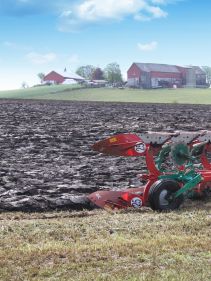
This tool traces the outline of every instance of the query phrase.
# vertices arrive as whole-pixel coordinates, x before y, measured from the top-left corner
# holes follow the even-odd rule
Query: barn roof
[[[200,67],[198,66],[191,66],[191,68],[193,68],[197,76],[198,75],[206,75],[205,71]]]
[[[178,69],[175,65],[160,64],[150,63],[135,63],[138,67],[141,70],[145,72],[150,72],[154,71],[156,72],[173,73],[180,73],[180,71]]]
[[[57,72],[57,73],[66,79],[70,79],[81,80],[85,80],[83,77],[75,73],[69,72],[63,71],[65,72]]]

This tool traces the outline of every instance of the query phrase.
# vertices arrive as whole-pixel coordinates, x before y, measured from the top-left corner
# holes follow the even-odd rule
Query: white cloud
[[[158,45],[159,44],[155,41],[153,41],[151,42],[146,44],[138,43],[138,46],[139,50],[144,51],[152,51],[156,49]]]
[[[63,11],[60,16],[62,18],[63,17],[67,17],[71,16],[73,12],[70,10],[66,10],[68,11]]]
[[[164,3],[168,1],[163,0],[152,0],[152,3],[155,4],[166,4]]]
[[[160,8],[158,7],[151,6],[147,7],[146,11],[150,13],[153,18],[159,18],[166,17],[168,14]]]
[[[182,1],[186,1],[184,0],[151,0],[152,4],[161,5],[165,5],[178,2]]]
[[[61,31],[77,31],[81,25],[84,25],[102,22],[118,21],[129,17],[136,20],[147,21],[154,19],[162,18],[167,16],[167,5],[184,0],[111,0],[60,0],[62,1],[42,0],[7,0],[1,8],[0,10],[0,14],[6,14],[19,17],[37,14],[54,14],[60,15],[58,21],[58,29]]]
[[[162,9],[161,6],[168,3],[173,0],[123,0],[119,1],[115,0],[83,0],[79,1],[74,1],[70,8],[63,11],[60,16],[60,22],[59,29],[62,31],[68,31],[68,27],[72,31],[77,29],[81,25],[90,23],[94,23],[102,21],[113,20],[122,20],[127,17],[131,17],[137,20],[145,21],[149,21],[156,18],[164,18],[167,16],[167,12]]]
[[[139,21],[143,21],[143,22],[147,21],[151,21],[151,17],[148,16],[140,13],[138,15],[137,13],[134,17],[135,20]]]
[[[36,64],[45,64],[55,61],[57,57],[58,56],[54,53],[40,54],[35,52],[31,52],[27,54],[26,57],[31,63]]]
[[[122,19],[126,16],[133,16],[140,13],[146,12],[145,9],[147,7],[157,7],[161,8],[161,5],[165,7],[169,4],[177,2],[184,1],[186,0],[118,0],[62,0],[58,1],[46,0],[10,0],[4,1],[0,0],[0,2],[3,2],[0,10],[0,14],[4,14],[9,15],[20,17],[37,14],[59,14],[63,17],[69,17],[72,12],[72,19],[77,20],[78,24],[82,21],[88,22],[99,21],[105,19]]]
[[[97,21],[97,20],[110,18],[111,19],[120,19],[127,15],[133,14],[142,9],[146,8],[147,3],[143,0],[123,0],[119,1],[113,0],[86,0],[81,3],[81,4],[77,6],[76,11],[79,18],[84,20],[91,21]]]

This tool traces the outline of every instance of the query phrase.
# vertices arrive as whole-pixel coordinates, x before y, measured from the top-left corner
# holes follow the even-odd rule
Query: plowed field
[[[85,195],[98,189],[127,187],[139,184],[136,174],[145,171],[145,163],[139,158],[110,157],[97,154],[91,150],[91,146],[96,141],[116,133],[125,132],[137,133],[147,130],[161,131],[211,129],[211,106],[178,105],[121,103],[102,103],[42,101],[22,101],[0,100],[0,155],[1,159],[0,170],[0,210],[14,211],[12,210],[33,211],[72,209],[81,209],[89,206]]]

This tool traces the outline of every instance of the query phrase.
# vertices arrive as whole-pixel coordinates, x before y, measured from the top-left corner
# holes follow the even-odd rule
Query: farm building
[[[128,86],[139,88],[147,88],[145,89],[164,87],[172,87],[175,85],[178,87],[206,87],[206,74],[200,67],[196,66],[184,67],[180,66],[163,64],[145,63],[133,63],[129,69],[127,73],[128,79]]]
[[[52,71],[46,75],[43,80],[43,81],[47,83],[60,84],[64,83],[69,80],[73,80],[77,82],[81,82],[85,80],[84,78],[74,73],[69,73],[65,71],[61,73],[59,72]]]

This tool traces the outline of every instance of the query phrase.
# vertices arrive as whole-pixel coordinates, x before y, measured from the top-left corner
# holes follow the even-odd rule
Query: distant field
[[[59,93],[59,97],[62,92],[65,96],[67,92],[69,93],[73,90],[77,90],[81,88],[81,86],[76,84],[77,85],[63,85],[47,86],[35,87],[23,89],[14,90],[6,91],[0,91],[0,98],[22,99],[55,99],[55,95],[56,97]],[[59,99],[59,98],[60,97],[56,98]]]
[[[14,91],[4,91],[0,92],[0,98],[28,99],[38,99],[57,100],[84,101],[127,102],[154,103],[170,103],[203,104],[211,104],[211,89],[165,89],[147,90],[125,89],[118,89],[98,88],[80,89],[80,86],[76,85],[72,86],[68,85],[60,85],[58,86],[47,86],[16,90]]]

